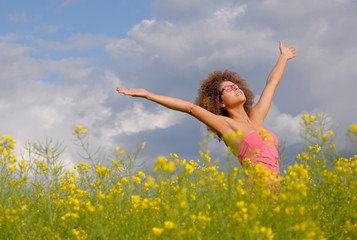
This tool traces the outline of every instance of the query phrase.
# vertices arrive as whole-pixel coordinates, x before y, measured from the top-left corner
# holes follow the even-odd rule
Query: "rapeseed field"
[[[137,171],[134,162],[136,155],[146,143],[139,144],[137,153],[129,153],[117,147],[113,150],[114,154],[110,163],[97,161],[89,152],[86,140],[89,131],[81,126],[76,126],[73,134],[85,152],[84,160],[66,172],[61,161],[62,150],[60,144],[49,142],[45,144],[29,144],[26,157],[14,154],[15,142],[10,136],[3,136],[0,140],[0,168],[1,174],[0,189],[0,239],[267,239],[357,239],[357,125],[353,123],[346,132],[346,136],[351,142],[350,154],[337,149],[333,141],[335,133],[324,124],[324,115],[312,115],[306,114],[302,116],[303,136],[305,140],[304,151],[297,155],[293,163],[276,178],[259,165],[249,167],[245,169],[236,167],[223,172],[211,159],[206,139],[200,143],[202,147],[196,160],[181,159],[176,153],[158,158],[152,171]]]

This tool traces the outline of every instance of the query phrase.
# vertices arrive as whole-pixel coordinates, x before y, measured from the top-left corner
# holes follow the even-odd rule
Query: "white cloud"
[[[104,76],[102,76],[101,81],[108,83],[108,86],[110,83],[111,89],[115,89],[119,86],[126,88],[125,83],[118,78],[114,73],[106,70],[105,72],[104,70]]]
[[[62,115],[55,110],[57,109],[55,109],[50,106],[33,106],[33,107],[29,113],[29,117],[32,118],[38,119],[38,125],[42,127],[45,130],[49,130],[55,126],[57,124],[63,121]]]
[[[43,62],[42,66],[46,66],[48,72],[54,74],[58,74],[62,81],[70,82],[74,80],[77,81],[84,81],[88,82],[88,80],[92,81],[94,79],[91,77],[95,75],[95,68],[89,67],[87,66],[95,62],[95,59],[81,58],[66,58],[58,61],[40,61]]]
[[[5,42],[0,42],[0,50],[2,54],[0,54],[0,79],[2,84],[11,85],[15,83],[19,80],[27,79],[36,78],[43,76],[43,72],[40,68],[37,61],[30,57],[29,56],[32,50],[31,48],[27,46],[9,42],[3,41]]]
[[[274,103],[272,103],[270,110],[265,121],[265,126],[275,134],[279,139],[284,141],[288,145],[297,143],[301,143],[303,140],[300,135],[301,131],[301,119],[302,113],[295,116],[291,114],[286,113],[282,113]]]
[[[93,59],[70,58],[57,61],[49,59],[38,59],[31,57],[31,48],[23,45],[6,42],[0,42],[0,51],[5,53],[0,58],[0,79],[2,87],[0,91],[0,112],[2,128],[2,134],[11,135],[17,142],[17,149],[21,149],[25,142],[29,140],[38,140],[43,141],[46,136],[60,141],[65,140],[66,144],[71,145],[72,132],[76,124],[84,125],[98,137],[94,142],[99,143],[101,139],[101,131],[96,126],[106,122],[111,116],[111,110],[106,104],[109,94],[109,89],[114,91],[113,85],[120,80],[112,73],[108,71],[102,72],[93,67],[87,66],[94,63]],[[77,157],[71,149],[65,156],[71,156],[69,162]],[[58,79],[53,82],[49,81],[52,75],[57,75]]]
[[[246,11],[247,5],[245,4],[243,5],[237,6],[233,8],[223,7],[214,12],[214,19],[209,19],[209,22],[220,20],[226,21],[231,20],[235,18],[240,15],[244,14]]]
[[[228,22],[246,11],[246,5],[238,5],[231,8],[222,7],[217,9],[205,18],[187,23],[187,22],[159,20],[143,20],[132,28],[128,33],[128,37],[114,42],[106,47],[106,51],[115,59],[118,60],[124,56],[128,56],[144,66],[150,64],[160,64],[164,63],[168,66],[176,66],[173,68],[188,70],[194,68],[208,72],[215,70],[216,66],[229,66],[236,65],[236,67],[252,67],[252,64],[272,57],[271,43],[274,33],[269,29],[252,27],[248,28],[244,27],[240,29],[234,28],[235,22]],[[155,66],[157,69],[161,66]]]
[[[182,118],[182,114],[171,110],[163,109],[158,110],[154,111],[146,111],[141,103],[134,103],[133,106],[117,114],[116,115],[116,123],[115,121],[116,131],[115,129],[116,134],[125,134],[129,135],[135,133],[148,130],[153,130],[159,128],[166,128],[174,125],[179,123]]]

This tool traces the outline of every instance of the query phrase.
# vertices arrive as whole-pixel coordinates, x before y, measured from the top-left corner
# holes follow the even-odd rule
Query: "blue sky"
[[[125,37],[127,33],[133,26],[142,20],[150,17],[150,1],[146,0],[120,1],[106,1],[86,0],[82,1],[71,0],[67,1],[12,1],[8,2],[4,1],[0,10],[2,26],[0,30],[0,34],[14,33],[19,34],[20,38],[17,42],[26,44],[30,44],[34,37],[42,39],[46,41],[65,42],[70,38],[76,35],[84,34],[109,36],[119,38]],[[58,58],[74,55],[70,51],[77,50],[72,48],[65,51],[51,51],[51,57]],[[83,56],[95,56],[101,52],[96,49],[89,51],[82,51]],[[97,46],[99,48],[104,46]]]
[[[5,33],[15,31],[22,34],[31,34],[35,33],[41,36],[47,36],[52,39],[63,40],[74,33],[84,33],[101,34],[110,35],[118,37],[125,37],[127,32],[134,24],[138,23],[143,19],[150,17],[150,1],[146,0],[101,1],[95,0],[50,1],[18,1],[3,1],[0,12],[2,17],[3,26],[0,32]]]
[[[67,148],[64,156],[69,164],[78,161],[71,133],[77,123],[89,129],[90,139],[93,145],[100,145],[105,149],[114,149],[115,145],[128,149],[135,149],[136,144],[146,141],[147,146],[140,159],[151,164],[156,157],[174,152],[182,157],[197,158],[198,144],[205,132],[204,126],[187,115],[171,111],[148,101],[118,95],[115,91],[116,87],[142,87],[157,93],[194,101],[200,81],[211,71],[228,69],[236,72],[248,81],[250,87],[258,98],[263,89],[265,81],[279,54],[278,41],[282,40],[285,45],[294,45],[299,56],[289,62],[284,76],[278,88],[265,125],[292,149],[299,143],[299,124],[302,114],[323,112],[328,114],[334,119],[337,130],[342,135],[350,124],[357,122],[356,102],[357,80],[357,32],[357,2],[353,0],[300,0],[257,0],[251,1],[217,0],[134,0],[128,1],[60,0],[54,1],[0,1],[0,116],[1,135],[10,135],[16,140],[18,149],[28,140],[43,140],[47,137],[66,142]],[[215,155],[222,155],[223,144],[212,141],[211,146]],[[337,139],[343,145],[343,136]]]

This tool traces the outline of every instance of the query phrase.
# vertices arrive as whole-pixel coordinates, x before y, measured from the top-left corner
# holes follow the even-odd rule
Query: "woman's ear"
[[[227,106],[225,104],[221,102],[220,105],[221,108],[225,108]]]

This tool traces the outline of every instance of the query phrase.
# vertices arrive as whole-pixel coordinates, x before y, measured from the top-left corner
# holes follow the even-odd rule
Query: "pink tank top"
[[[266,131],[262,134],[260,131],[256,131],[249,134],[245,138],[241,143],[238,150],[238,157],[241,164],[243,167],[243,160],[246,158],[250,158],[251,162],[257,164],[261,164],[271,171],[276,173],[275,178],[280,176],[279,164],[280,160],[278,149],[278,142],[277,138],[273,133],[268,130],[264,130]]]

